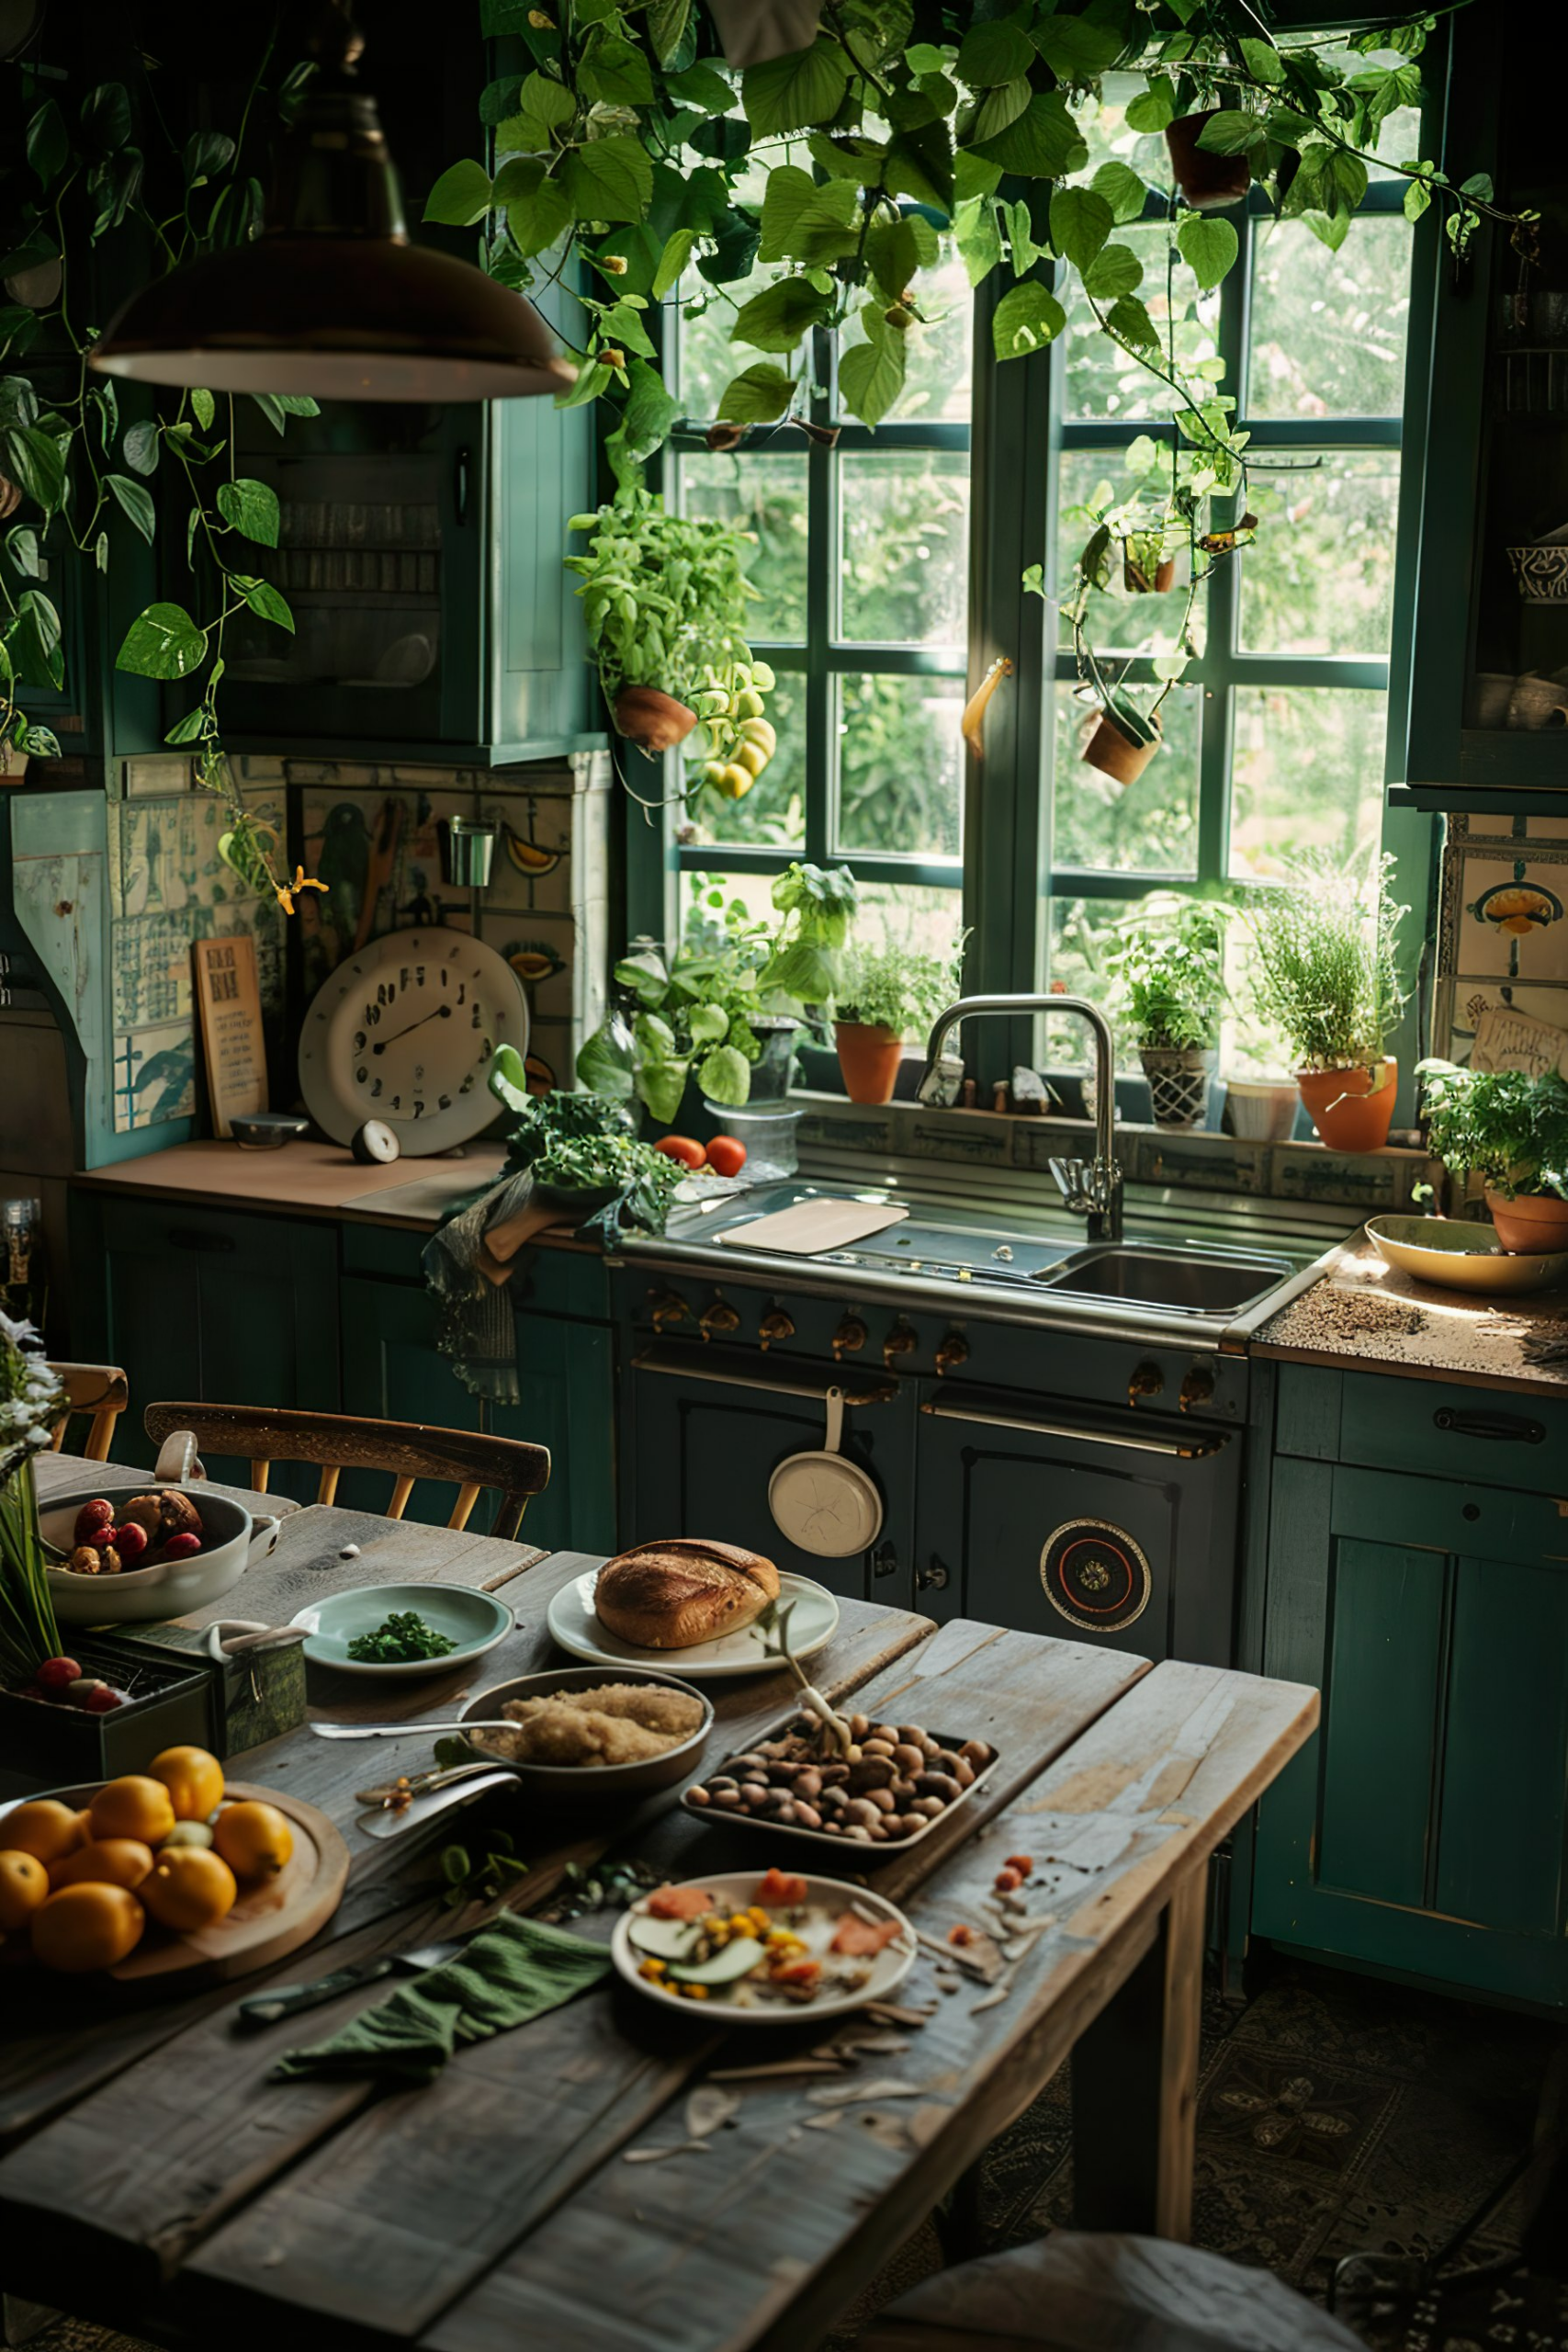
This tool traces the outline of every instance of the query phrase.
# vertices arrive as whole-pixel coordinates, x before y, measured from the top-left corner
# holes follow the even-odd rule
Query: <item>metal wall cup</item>
[[[456,887],[485,888],[490,883],[496,836],[495,826],[456,816],[440,821],[437,828],[441,873],[444,882]]]

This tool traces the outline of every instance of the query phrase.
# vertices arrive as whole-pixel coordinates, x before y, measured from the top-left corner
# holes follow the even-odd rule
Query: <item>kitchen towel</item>
[[[608,1947],[505,1912],[470,1940],[461,1956],[428,1972],[364,2012],[323,2042],[288,2052],[270,2069],[273,2080],[367,2075],[412,2087],[433,2082],[458,2044],[478,2041],[526,2022],[599,1984],[613,1966]]]

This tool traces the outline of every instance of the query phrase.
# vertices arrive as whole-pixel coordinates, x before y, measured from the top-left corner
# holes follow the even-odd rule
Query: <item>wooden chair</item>
[[[1365,2352],[1360,2340],[1338,2321],[1269,2273],[1205,2251],[1157,2238],[1059,2231],[1038,2242],[940,2271],[880,2312],[860,2338],[858,2352]]]
[[[99,1463],[107,1460],[117,1420],[130,1402],[127,1374],[118,1367],[88,1363],[55,1362],[49,1367],[63,1385],[69,1402],[51,1430],[51,1450],[61,1452],[72,1417],[80,1413],[92,1415],[84,1452],[86,1459]]]
[[[391,1474],[394,1483],[385,1515],[400,1521],[417,1477],[457,1484],[458,1491],[447,1525],[454,1530],[465,1529],[481,1487],[499,1490],[500,1499],[489,1533],[501,1540],[514,1537],[529,1499],[546,1488],[552,1465],[548,1449],[529,1442],[450,1429],[265,1407],[171,1402],[149,1405],[142,1419],[148,1436],[160,1444],[176,1430],[192,1430],[202,1450],[250,1459],[250,1485],[264,1493],[274,1460],[321,1464],[316,1501],[333,1503],[342,1468],[365,1467]]]

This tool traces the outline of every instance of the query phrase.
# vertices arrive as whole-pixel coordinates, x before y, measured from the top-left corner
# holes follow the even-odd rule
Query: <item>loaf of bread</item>
[[[607,1563],[596,1579],[593,1607],[603,1625],[617,1638],[641,1647],[662,1650],[692,1647],[743,1627],[758,1617],[779,1592],[779,1574],[773,1561],[742,1547],[700,1539],[673,1539],[640,1544]]]

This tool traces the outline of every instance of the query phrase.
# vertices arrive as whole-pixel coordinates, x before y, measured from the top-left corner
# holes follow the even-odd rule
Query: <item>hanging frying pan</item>
[[[770,1510],[783,1535],[799,1549],[825,1557],[843,1557],[869,1549],[883,1524],[884,1507],[879,1489],[870,1475],[845,1458],[840,1451],[844,1408],[844,1391],[835,1385],[826,1391],[827,1420],[824,1448],[795,1453],[778,1464],[771,1476],[768,1496]]]

